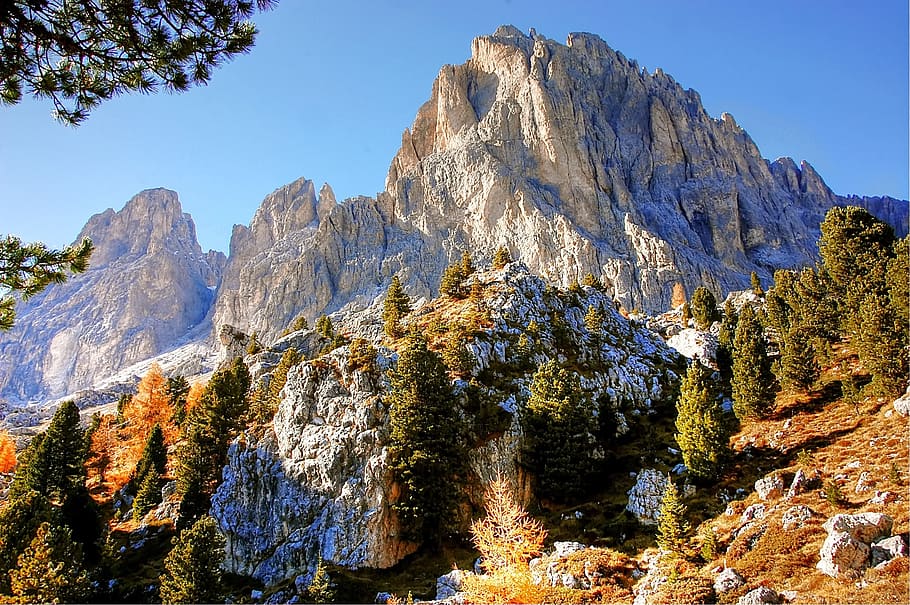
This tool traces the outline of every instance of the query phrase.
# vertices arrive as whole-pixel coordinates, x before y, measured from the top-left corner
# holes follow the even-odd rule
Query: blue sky
[[[907,0],[877,0],[866,3],[834,0],[714,1],[703,0],[549,1],[490,0],[449,2],[415,1],[282,0],[275,10],[255,17],[261,31],[254,49],[216,71],[210,85],[179,94],[131,95],[106,102],[77,130],[52,121],[49,104],[28,99],[13,107],[0,107],[0,231],[59,247],[72,241],[90,215],[111,207],[118,210],[139,190],[162,186],[178,191],[184,210],[193,214],[202,247],[227,251],[233,223],[248,224],[264,195],[301,176],[332,185],[339,199],[357,195],[374,195],[383,188],[388,166],[441,66],[469,59],[472,38],[507,23],[564,42],[569,31],[590,31],[649,70],[661,67],[684,87],[698,90],[709,114],[731,113],[769,159],[785,155],[810,161],[836,193],[908,197],[908,5]]]

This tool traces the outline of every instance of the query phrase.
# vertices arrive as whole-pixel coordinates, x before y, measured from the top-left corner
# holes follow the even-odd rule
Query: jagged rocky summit
[[[773,269],[813,263],[819,224],[827,209],[836,204],[861,204],[907,233],[907,201],[835,196],[811,166],[784,158],[770,163],[732,116],[709,117],[694,90],[684,89],[662,70],[648,72],[592,34],[571,34],[564,44],[506,26],[473,41],[471,58],[462,65],[443,67],[390,166],[383,193],[337,202],[331,188],[301,179],[278,189],[264,200],[249,225],[234,227],[227,265],[218,253],[203,254],[196,243],[191,220],[180,211],[174,194],[160,190],[140,193],[121,213],[107,212],[92,218],[84,231],[98,241],[90,272],[25,304],[15,332],[0,336],[0,397],[12,401],[51,399],[91,385],[100,377],[194,339],[214,346],[224,324],[273,343],[296,318],[339,312],[339,319],[374,305],[396,274],[413,297],[433,297],[445,267],[467,249],[479,260],[489,260],[498,246],[505,246],[533,272],[563,286],[590,273],[608,285],[610,294],[627,309],[653,313],[669,309],[673,289],[709,286],[718,298],[747,286],[753,270],[768,284]]]
[[[96,245],[88,272],[71,277],[66,283],[53,286],[18,306],[16,323],[12,331],[0,334],[0,393],[5,400],[24,401],[55,399],[89,386],[127,366],[168,351],[194,334],[205,337],[209,331],[206,321],[226,259],[221,252],[203,253],[198,243],[192,218],[182,211],[177,194],[164,188],[140,192],[118,212],[110,209],[91,217],[75,241],[89,236]]]
[[[259,430],[249,432],[231,444],[223,481],[213,499],[212,511],[227,539],[227,569],[273,585],[294,576],[312,574],[319,559],[347,567],[389,567],[418,546],[402,539],[396,516],[390,511],[396,488],[386,464],[390,434],[386,369],[396,361],[396,352],[378,344],[376,365],[352,368],[350,348],[346,345],[320,358],[303,363],[290,370],[273,423]],[[474,444],[469,454],[470,479],[466,491],[475,509],[481,508],[483,487],[496,477],[506,478],[522,493],[527,493],[527,479],[518,464],[521,429],[515,413],[520,401],[527,399],[536,362],[558,358],[582,368],[581,385],[594,401],[601,401],[600,414],[610,414],[617,434],[624,434],[668,396],[678,378],[680,357],[644,326],[623,318],[605,292],[586,286],[573,293],[552,288],[517,261],[499,270],[475,274],[472,278],[482,284],[484,295],[480,303],[462,301],[467,307],[479,303],[485,326],[466,341],[475,359],[472,388],[479,390],[471,399],[467,379],[455,381],[452,418],[462,418]],[[433,301],[410,314],[408,323],[442,325],[444,316],[452,326],[460,312],[447,301]],[[519,339],[533,320],[540,328],[531,339],[530,359],[519,361]],[[604,314],[600,330],[585,325],[584,316],[591,305]],[[490,409],[475,410],[469,401],[480,401]]]
[[[443,67],[390,167],[384,191],[375,198],[360,197],[337,204],[328,186],[316,194],[314,183],[302,179],[278,190],[264,201],[249,228],[235,228],[225,286],[216,304],[215,321],[274,338],[300,312],[311,318],[320,313],[365,305],[380,293],[396,273],[415,295],[433,295],[445,266],[467,249],[479,258],[490,258],[497,247],[505,245],[535,273],[564,285],[590,272],[610,285],[612,294],[627,308],[657,313],[668,308],[674,286],[681,283],[690,294],[698,285],[708,285],[721,299],[728,291],[747,288],[752,270],[768,281],[775,268],[808,265],[815,260],[819,223],[830,206],[848,203],[867,205],[906,233],[907,203],[887,198],[837,197],[808,163],[797,164],[788,158],[766,161],[749,135],[727,114],[716,120],[706,113],[695,90],[685,90],[661,70],[649,73],[592,34],[571,34],[565,45],[503,26],[492,35],[474,39],[471,58],[463,65]]]

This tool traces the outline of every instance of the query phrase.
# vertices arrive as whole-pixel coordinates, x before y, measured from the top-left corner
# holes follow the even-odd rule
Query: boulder
[[[785,485],[783,477],[778,473],[772,473],[756,481],[754,486],[757,494],[761,500],[766,501],[772,499],[779,498],[783,495]]]
[[[903,417],[910,416],[910,387],[908,387],[907,391],[900,397],[893,402],[893,409]]]
[[[732,568],[725,567],[718,575],[715,579],[714,585],[714,589],[716,593],[720,594],[734,590],[742,586],[745,582],[744,578]]]
[[[828,520],[823,527],[830,534],[838,532],[846,532],[853,538],[868,545],[880,538],[890,536],[893,523],[892,517],[882,513],[866,512],[853,515],[847,514],[838,514]]]
[[[436,585],[436,594],[435,598],[437,601],[450,598],[456,595],[461,589],[464,579],[468,574],[473,575],[472,572],[458,569],[453,570],[437,578]]]
[[[741,519],[741,523],[747,523],[754,520],[764,518],[766,514],[766,505],[759,503],[747,507],[742,514]]]
[[[628,501],[626,509],[635,515],[639,522],[646,525],[657,525],[661,504],[667,485],[667,476],[656,469],[644,469],[638,473],[636,483],[628,492]]]
[[[868,566],[871,550],[869,545],[858,540],[845,531],[834,531],[828,535],[820,551],[820,560],[816,566],[821,572],[836,578],[847,571],[860,571]]]
[[[814,515],[813,511],[809,507],[802,505],[797,505],[787,509],[782,516],[781,520],[782,526],[784,530],[798,529]]]
[[[791,499],[800,494],[820,488],[822,484],[821,475],[817,469],[811,475],[806,473],[801,469],[796,471],[785,498]]]
[[[751,605],[774,604],[779,604],[781,601],[778,593],[767,587],[761,586],[747,593],[738,599],[737,605]]]
[[[906,557],[908,554],[908,548],[906,543],[901,535],[895,535],[888,538],[882,539],[872,544],[871,561],[872,566],[877,566],[887,562],[896,557]]]

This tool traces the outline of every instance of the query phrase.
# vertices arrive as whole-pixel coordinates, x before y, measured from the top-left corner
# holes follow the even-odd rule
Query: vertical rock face
[[[89,219],[76,241],[88,236],[96,244],[89,270],[18,305],[15,329],[0,335],[0,394],[8,400],[21,401],[59,397],[85,387],[123,367],[171,349],[194,330],[207,330],[206,318],[226,260],[222,253],[203,253],[196,240],[195,227],[189,215],[183,213],[176,193],[163,189],[155,189],[138,193],[119,213],[109,209]]]
[[[216,320],[264,334],[279,331],[299,312],[312,316],[353,304],[361,306],[384,289],[396,271],[414,295],[434,294],[444,267],[468,248],[478,258],[490,258],[497,247],[505,245],[535,273],[564,285],[590,272],[610,284],[614,296],[630,309],[659,312],[668,308],[675,283],[690,292],[703,283],[720,295],[747,287],[752,270],[768,281],[775,268],[806,265],[815,261],[818,227],[827,209],[836,204],[861,203],[885,218],[906,225],[907,203],[883,198],[842,198],[834,195],[811,166],[784,158],[769,163],[745,131],[726,113],[716,120],[706,113],[695,90],[685,90],[660,69],[651,74],[591,34],[571,34],[565,45],[503,26],[492,35],[474,39],[471,58],[463,65],[443,67],[391,164],[383,193],[376,199],[358,198],[336,204],[328,188],[316,195],[312,182],[300,180],[269,195],[249,227],[236,227],[227,279],[217,305]]]

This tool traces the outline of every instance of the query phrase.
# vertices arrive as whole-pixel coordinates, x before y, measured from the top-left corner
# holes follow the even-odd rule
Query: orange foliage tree
[[[10,473],[15,469],[17,462],[15,444],[6,431],[0,432],[0,473]]]
[[[154,362],[137,386],[137,394],[123,407],[120,421],[110,415],[104,418],[92,437],[92,445],[88,464],[91,478],[96,478],[106,491],[114,492],[122,488],[128,481],[142,455],[142,451],[148,436],[155,424],[161,425],[166,444],[173,444],[178,436],[178,429],[173,420],[174,411],[171,405],[167,380],[158,364]]]
[[[466,603],[529,603],[542,602],[546,595],[544,589],[534,583],[528,565],[530,560],[541,553],[547,533],[540,522],[531,518],[515,500],[507,483],[503,479],[498,479],[489,486],[486,496],[486,517],[473,523],[471,529],[473,542],[482,555],[483,575],[467,574],[462,585]]]

